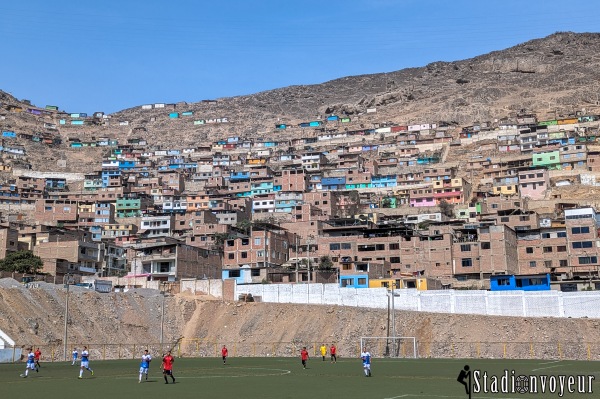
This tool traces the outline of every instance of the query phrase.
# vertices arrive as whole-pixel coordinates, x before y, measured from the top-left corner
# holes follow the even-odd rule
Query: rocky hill
[[[381,310],[333,306],[227,302],[182,294],[166,298],[164,332],[165,342],[173,343],[183,336],[181,349],[184,356],[214,356],[218,347],[227,343],[234,356],[293,355],[298,347],[337,343],[342,357],[355,356],[360,336],[385,336],[387,327],[387,311]],[[529,318],[442,314],[396,311],[396,335],[417,337],[421,356],[448,357],[502,357],[506,345],[506,357],[529,358],[533,352],[539,358],[585,358],[600,359],[600,321],[591,319]],[[132,357],[135,350],[147,345],[159,352],[162,297],[157,291],[145,289],[132,290],[126,293],[99,294],[80,287],[72,287],[70,292],[68,338],[69,346],[90,345],[94,357]],[[0,328],[20,344],[39,346],[49,357],[53,352],[56,359],[62,356],[66,291],[62,286],[44,283],[28,288],[12,279],[0,279]]]
[[[427,66],[377,74],[346,77],[315,85],[292,86],[245,96],[170,105],[165,108],[144,110],[139,106],[112,114],[108,124],[84,126],[60,125],[60,134],[65,142],[70,138],[88,139],[102,137],[117,138],[125,142],[127,138],[146,138],[149,145],[187,147],[230,136],[278,139],[314,134],[314,130],[296,128],[275,131],[275,124],[295,125],[334,114],[351,118],[353,123],[343,126],[327,125],[328,129],[371,127],[382,122],[407,123],[447,121],[465,126],[475,121],[489,121],[513,115],[522,108],[536,112],[540,118],[553,118],[583,110],[588,113],[599,113],[600,107],[600,59],[596,55],[600,49],[600,34],[562,32],[463,61],[431,63]],[[99,148],[82,157],[80,149],[72,150],[63,145],[49,151],[40,144],[29,143],[32,165],[43,170],[56,169],[56,160],[69,160],[67,168],[71,170],[88,171],[86,160],[99,159],[103,153]],[[43,119],[24,113],[17,114],[2,110],[5,119],[0,121],[0,127],[32,132],[43,130]],[[194,125],[194,119],[214,119],[226,117],[227,123]],[[18,100],[0,91],[0,101],[4,106],[20,104]],[[169,119],[169,112],[193,111],[193,116]],[[376,113],[366,113],[367,108],[376,108]]]

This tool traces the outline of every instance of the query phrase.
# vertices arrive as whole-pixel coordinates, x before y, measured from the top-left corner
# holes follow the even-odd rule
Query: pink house
[[[550,185],[548,169],[534,169],[532,170],[520,171],[518,175],[519,181],[519,191],[522,199],[523,198],[527,197],[534,200],[541,200],[545,198],[545,194]]]
[[[410,190],[410,207],[419,207],[436,206],[436,200],[434,196],[433,189],[430,187],[423,188]]]

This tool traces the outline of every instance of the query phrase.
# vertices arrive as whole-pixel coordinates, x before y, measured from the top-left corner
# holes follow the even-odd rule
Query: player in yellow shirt
[[[324,343],[320,348],[320,352],[322,357],[322,359],[324,362],[326,357],[327,351],[327,347]]]

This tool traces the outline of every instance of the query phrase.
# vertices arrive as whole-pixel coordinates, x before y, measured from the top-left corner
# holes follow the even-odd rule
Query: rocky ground
[[[323,344],[337,343],[340,356],[356,356],[360,336],[385,336],[387,329],[387,311],[333,306],[310,306],[279,304],[226,302],[209,298],[180,294],[165,298],[164,349],[172,346],[182,356],[215,356],[221,344],[227,344],[233,356],[283,356],[295,354],[298,348],[305,345],[313,349]],[[439,314],[396,311],[396,336],[417,336],[420,356],[445,357],[467,357],[572,358],[600,360],[600,319],[526,318]],[[137,356],[140,347],[149,346],[159,353],[163,297],[155,290],[138,289],[123,293],[102,294],[71,286],[69,298],[68,346],[89,345],[95,358],[126,357]],[[0,328],[21,345],[41,346],[43,352],[58,359],[62,356],[66,291],[61,285],[41,283],[28,288],[12,279],[1,279],[0,284]],[[383,352],[382,341],[369,343],[374,353]],[[397,351],[406,355],[413,352],[408,342]]]

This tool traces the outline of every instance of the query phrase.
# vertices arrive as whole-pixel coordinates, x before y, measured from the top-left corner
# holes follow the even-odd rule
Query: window
[[[385,250],[385,244],[377,244],[375,245],[376,249],[377,250]]]
[[[543,247],[543,253],[549,253],[553,252],[553,248],[550,246],[546,247]]]
[[[399,250],[400,248],[400,244],[398,243],[390,243],[389,245],[389,249],[392,250]]]
[[[510,285],[510,279],[508,278],[498,278],[497,281],[497,285],[500,286],[506,286]]]
[[[257,257],[264,257],[265,252],[264,250],[261,250],[257,251]]]
[[[251,269],[251,276],[254,277],[260,277],[261,273],[260,274],[261,270],[259,269]]]
[[[597,257],[595,256],[583,256],[585,257],[580,257],[578,258],[579,262],[580,265],[587,264],[596,264],[597,262]]]
[[[505,223],[509,222],[509,217],[501,217],[500,220],[501,222]]]
[[[530,261],[529,264],[530,267],[536,267],[536,261]]]
[[[261,245],[261,238],[254,238],[254,245],[259,246]]]
[[[471,267],[472,265],[472,258],[462,258],[461,265],[462,263],[462,267]]]
[[[533,247],[526,247],[526,253],[528,254],[532,254],[533,252]]]
[[[352,249],[352,244],[350,243],[341,243],[341,249],[344,250],[348,250]]]
[[[567,236],[566,231],[560,231],[562,232],[557,232],[557,237],[560,238],[566,238]]]
[[[491,243],[489,242],[481,242],[481,249],[490,249],[491,247]]]
[[[366,278],[358,278],[358,285],[366,285],[366,280],[367,282]]]
[[[233,260],[235,258],[235,254],[233,253],[228,253],[228,258],[229,260]]]
[[[544,262],[544,267],[549,268],[553,267],[552,266],[552,260],[547,260],[545,261]]]
[[[559,260],[559,266],[562,267],[567,267],[568,265],[568,261],[566,260]]]
[[[248,253],[246,251],[242,251],[244,252],[241,252],[241,258],[245,259],[248,258]]]
[[[565,252],[567,251],[567,247],[565,246],[557,246],[557,252]]]
[[[241,271],[239,270],[229,270],[229,278],[239,278],[241,275]]]
[[[330,243],[330,251],[339,250],[340,250],[340,244],[338,243]]]
[[[400,261],[400,257],[390,257],[390,263],[395,264],[401,263]]]
[[[471,251],[471,245],[469,244],[461,244],[461,252],[467,252]]]
[[[572,230],[572,234],[586,234],[590,232],[590,230],[588,226],[583,226],[581,227],[574,227],[570,230]]]
[[[588,248],[592,248],[592,241],[583,241],[579,242],[573,242],[572,244],[572,248],[575,249]]]
[[[235,244],[234,240],[227,240],[227,246],[232,247],[230,246],[234,246],[234,242]]]

